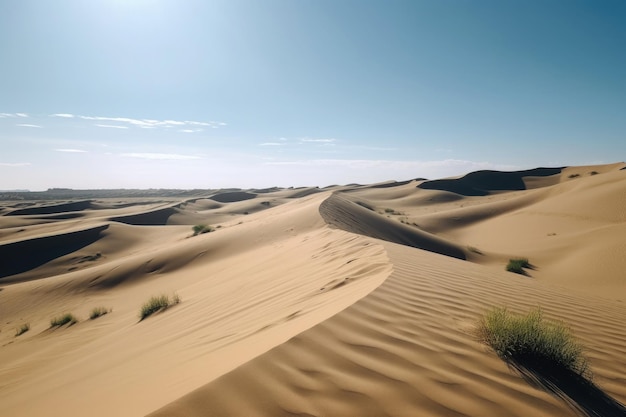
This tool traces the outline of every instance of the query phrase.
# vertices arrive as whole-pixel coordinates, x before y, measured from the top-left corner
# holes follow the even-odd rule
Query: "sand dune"
[[[42,203],[10,202],[2,206],[0,224],[0,415],[12,416],[258,416],[521,416],[626,415],[620,403],[626,402],[626,257],[626,163],[582,167],[546,168],[509,173],[480,171],[457,179],[391,181],[378,184],[280,189],[197,191],[180,198],[170,191],[163,197],[99,198]],[[525,378],[477,341],[473,332],[476,319],[491,306],[505,306],[517,312],[540,306],[548,318],[566,321],[587,351],[598,392],[551,391]],[[150,296],[176,292],[183,302],[140,322],[138,310]],[[513,256],[528,256],[533,266],[525,277],[504,271],[504,264]],[[65,312],[73,312],[80,321],[71,327],[50,328],[50,319]],[[113,310],[94,321],[86,319],[97,305]],[[193,237],[191,225],[210,224],[214,231]],[[31,330],[16,337],[16,329],[28,322]]]
[[[361,204],[355,203],[335,193],[320,205],[320,213],[327,223],[334,226],[350,232],[426,250],[461,259],[465,258],[463,251],[452,243],[436,236],[423,232],[419,228],[392,221],[374,212]]]

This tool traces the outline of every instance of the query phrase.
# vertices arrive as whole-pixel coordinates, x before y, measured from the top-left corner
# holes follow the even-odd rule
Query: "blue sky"
[[[0,0],[0,189],[65,187],[80,188],[196,188],[289,186],[364,183],[420,177],[437,178],[482,169],[519,169],[535,167],[618,162],[626,158],[626,1],[606,1],[332,0],[170,0],[56,0]]]

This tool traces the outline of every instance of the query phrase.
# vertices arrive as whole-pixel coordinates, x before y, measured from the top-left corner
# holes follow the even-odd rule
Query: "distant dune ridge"
[[[542,177],[553,176],[560,173],[563,168],[538,168],[529,170],[510,172],[504,172],[489,170],[472,172],[458,179],[444,179],[422,182],[419,187],[425,189],[433,189],[447,191],[467,196],[483,196],[495,191],[507,191],[522,190],[526,189],[524,178],[531,177]]]
[[[161,195],[138,191],[118,196],[92,190],[81,197],[78,191],[62,190],[73,198],[0,202],[0,413],[4,416],[451,416],[626,416],[626,380],[626,163],[606,165],[548,168],[512,172],[478,171],[455,179],[394,181],[367,185],[180,192],[166,189]],[[576,390],[542,383],[509,367],[475,337],[475,323],[493,305],[521,313],[540,306],[548,319],[565,321],[586,350],[596,390]],[[177,294],[182,302],[139,321],[140,308],[150,297]],[[529,258],[526,276],[505,271],[509,258]],[[70,312],[79,322],[51,327],[51,319]],[[211,226],[211,232],[194,236],[193,225]],[[95,307],[108,314],[88,320]]]

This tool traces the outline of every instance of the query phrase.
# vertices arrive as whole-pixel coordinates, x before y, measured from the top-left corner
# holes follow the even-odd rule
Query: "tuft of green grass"
[[[498,356],[504,360],[552,373],[567,372],[573,372],[583,377],[591,377],[588,367],[588,363],[583,354],[583,347],[573,337],[570,330],[564,323],[544,320],[542,311],[538,308],[526,314],[517,314],[509,312],[506,308],[494,308],[482,316],[478,323],[477,330],[479,339],[493,349]]]
[[[15,336],[17,337],[30,330],[30,324],[28,323],[26,323],[24,324],[18,328],[16,330]]]
[[[53,318],[50,323],[50,327],[59,327],[69,323],[69,326],[71,326],[78,322],[78,320],[74,315],[70,313],[67,313],[60,316]]]
[[[155,313],[166,309],[181,302],[181,300],[178,294],[174,293],[171,299],[168,295],[163,294],[158,296],[152,296],[142,307],[139,315],[140,321]]]
[[[526,271],[522,268],[528,268],[531,266],[527,258],[514,258],[509,260],[509,262],[506,267],[507,271],[519,274],[526,275]]]
[[[580,177],[580,174],[576,174],[578,173],[574,174],[571,174],[567,177],[571,179],[575,178]]]
[[[589,174],[592,176],[600,174],[596,171],[591,171]]]
[[[104,308],[105,307],[96,307],[91,310],[89,318],[92,320],[107,314],[112,311],[112,310]]]
[[[193,232],[193,236],[195,236],[201,234],[212,232],[214,229],[210,226],[203,224],[197,224],[199,225],[194,225],[192,228]]]

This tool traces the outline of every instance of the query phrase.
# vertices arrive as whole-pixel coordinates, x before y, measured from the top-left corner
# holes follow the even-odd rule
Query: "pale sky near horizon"
[[[0,189],[93,188],[198,188],[291,186],[365,183],[421,177],[438,178],[483,169],[515,170],[544,166],[585,165],[626,160],[626,1],[531,0],[527,1],[411,0],[89,0],[0,0]]]

